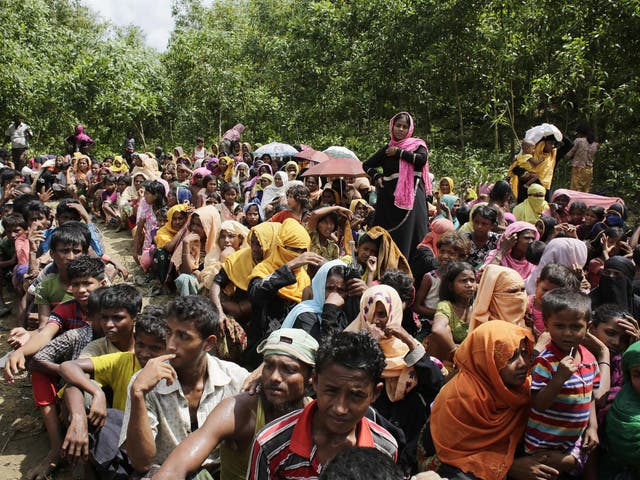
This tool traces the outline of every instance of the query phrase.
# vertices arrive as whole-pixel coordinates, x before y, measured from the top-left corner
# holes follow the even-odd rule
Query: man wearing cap
[[[257,434],[253,444],[246,480],[317,480],[322,468],[341,451],[353,446],[375,448],[395,461],[398,447],[395,439],[387,430],[365,417],[371,404],[377,397],[383,387],[381,376],[385,366],[385,358],[376,340],[368,334],[343,331],[328,338],[318,349],[312,382],[317,398],[300,411],[293,412],[267,425]]]
[[[303,330],[290,328],[273,331],[258,347],[257,351],[264,356],[261,378],[263,388],[259,395],[254,395],[244,392],[224,400],[211,412],[202,426],[179,445],[164,462],[161,469],[153,475],[153,479],[184,479],[191,473],[198,471],[202,463],[209,453],[219,445],[221,463],[220,480],[243,480],[246,474],[253,438],[267,423],[293,411],[301,409],[311,401],[305,395],[306,389],[309,385],[318,345],[315,339]],[[206,470],[202,470],[195,478],[200,480],[212,478]]]

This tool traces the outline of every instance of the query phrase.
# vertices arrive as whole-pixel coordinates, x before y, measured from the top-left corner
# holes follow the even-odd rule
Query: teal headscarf
[[[620,462],[629,467],[640,468],[640,409],[640,392],[636,392],[631,384],[630,371],[632,367],[640,366],[640,342],[634,342],[625,352],[622,357],[622,369],[624,377],[624,384],[621,390],[615,398],[606,418],[607,445],[609,453],[614,460]]]
[[[452,220],[456,231],[459,227],[459,222],[456,216],[454,215],[453,210],[455,203],[459,200],[458,196],[450,194],[444,194],[439,200],[446,205],[452,213]],[[434,218],[445,218],[443,214],[441,214]]]

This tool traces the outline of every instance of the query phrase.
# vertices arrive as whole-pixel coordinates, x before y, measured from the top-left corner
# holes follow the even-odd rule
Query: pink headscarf
[[[418,246],[419,247],[427,247],[433,251],[434,256],[438,255],[437,243],[440,237],[444,234],[455,230],[455,226],[451,220],[444,218],[440,218],[433,221],[430,226],[430,230]]]
[[[211,170],[205,167],[199,167],[193,171],[191,182],[191,185],[195,185],[196,181],[196,175],[202,175],[203,178],[208,175],[212,174]],[[200,181],[202,180],[201,178]]]
[[[92,138],[90,137],[85,133],[84,134],[84,129],[83,125],[79,124],[75,126],[75,141],[78,142],[82,141],[89,142],[93,142]]]
[[[412,137],[414,130],[414,124],[413,119],[408,112],[400,112],[390,119],[389,125],[390,139],[389,146],[393,146],[410,152],[414,152],[421,147],[427,149],[428,156],[428,148],[424,140]],[[399,176],[395,192],[395,199],[394,203],[396,207],[406,210],[411,210],[414,205],[415,194],[414,187],[414,167],[410,162],[404,161],[399,161]],[[407,115],[409,119],[409,129],[405,138],[399,141],[394,139],[393,134],[393,127],[395,119],[402,114]],[[429,174],[429,165],[427,161],[422,169],[422,177],[425,187],[426,193],[431,193],[431,184]]]
[[[539,234],[535,227],[531,223],[522,221],[515,221],[506,228],[497,244],[497,249],[490,252],[487,256],[485,263],[486,266],[491,263],[501,248],[503,239],[507,236],[513,233],[518,233],[529,230],[533,231],[535,235],[535,240],[539,240]],[[525,258],[518,260],[511,256],[511,249],[503,254],[502,260],[500,263],[501,266],[508,267],[518,272],[523,279],[526,280],[536,267]]]
[[[233,128],[226,131],[224,135],[223,134],[223,139],[226,139],[232,141],[239,141],[241,135],[245,129],[244,125],[240,123],[237,123]]]

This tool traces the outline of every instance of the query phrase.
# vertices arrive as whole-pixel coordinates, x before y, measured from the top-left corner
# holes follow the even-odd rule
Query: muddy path
[[[25,373],[11,386],[0,380],[0,480],[22,479],[25,473],[47,454],[49,444],[39,411],[34,405],[29,381]],[[129,231],[117,233],[102,228],[107,253],[121,262],[130,272],[129,281],[133,281],[135,277],[141,275],[141,271],[134,263],[131,256],[132,239]],[[10,329],[16,326],[16,317],[12,314],[0,319],[0,357],[10,350],[6,340]],[[148,289],[143,285],[140,289],[144,296],[144,303],[162,304],[168,301],[168,297],[158,296],[150,297]],[[71,479],[70,469],[62,464],[49,478],[64,480]],[[15,309],[16,297],[11,295],[6,286],[6,298]]]

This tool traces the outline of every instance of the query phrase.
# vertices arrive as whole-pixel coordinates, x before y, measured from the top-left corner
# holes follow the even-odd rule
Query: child
[[[92,461],[100,473],[106,473],[103,469],[108,469],[113,474],[116,470],[121,473],[125,463],[117,446],[117,437],[103,435],[103,431],[119,431],[122,425],[122,414],[107,413],[107,399],[102,389],[107,386],[113,393],[112,407],[122,412],[125,407],[130,379],[135,373],[146,365],[148,361],[165,353],[166,319],[162,308],[148,305],[136,319],[135,340],[135,350],[110,354],[66,362],[60,368],[61,376],[76,388],[69,386],[64,393],[64,400],[69,412],[70,423],[62,449],[63,453],[74,462],[85,459],[88,452],[92,459],[103,458],[100,462]],[[92,395],[88,416],[85,410],[83,391]],[[89,453],[89,429],[94,440]],[[109,455],[106,459],[115,461],[105,462],[105,455]],[[84,375],[91,374],[93,381]],[[128,476],[134,472],[127,470]],[[101,429],[106,424],[107,428]]]
[[[224,183],[220,191],[223,202],[216,207],[220,213],[222,221],[231,220],[236,220],[237,212],[238,214],[239,205],[236,201],[239,192],[239,188],[236,184],[230,183]]]
[[[17,213],[3,217],[2,224],[7,239],[3,241],[3,257],[0,263],[0,309],[2,309],[2,314],[7,314],[12,310],[6,306],[2,297],[2,285],[5,271],[11,270],[11,277],[13,288],[22,293],[22,281],[28,269],[29,259],[29,240],[27,237],[27,225],[23,216]]]
[[[311,216],[307,224],[307,230],[311,238],[311,245],[309,251],[317,253],[328,260],[333,260],[340,257],[339,236],[340,216],[344,219],[348,220],[351,215],[351,211],[343,207],[336,206],[330,207],[322,207],[311,212]],[[350,228],[349,224],[344,225],[344,221],[342,227]]]
[[[533,362],[531,391],[532,405],[529,419],[525,433],[525,452],[532,454],[541,449],[559,452],[561,456],[552,456],[545,464],[564,472],[581,468],[587,455],[598,443],[597,421],[593,391],[599,387],[600,373],[596,359],[581,343],[585,338],[591,314],[591,303],[588,296],[570,288],[558,288],[544,295],[542,306],[545,327],[552,339]]]
[[[136,263],[140,265],[145,272],[149,271],[153,263],[153,253],[154,247],[153,242],[158,228],[157,217],[157,213],[165,204],[165,188],[159,181],[149,181],[144,183],[144,194],[139,206],[137,213],[137,224],[133,239],[133,257]]]
[[[117,202],[118,195],[117,188],[117,181],[114,175],[110,174],[105,177],[103,181],[103,185],[104,189],[101,196],[102,203],[101,205],[101,209],[108,227],[117,227],[119,223],[119,217],[114,209]]]
[[[521,144],[522,153],[516,156],[515,161],[515,166],[522,169],[526,172],[519,177],[519,181],[523,183],[522,187],[527,188],[532,184],[538,182],[539,176],[531,170],[537,165],[534,161],[534,157],[533,156],[535,148],[535,144],[527,140],[523,140]]]
[[[557,288],[567,287],[576,290],[580,290],[580,282],[574,273],[566,266],[559,264],[548,264],[542,270],[536,284],[535,294],[529,296],[528,301],[529,314],[533,325],[533,330],[537,339],[545,330],[545,326],[542,313],[542,303],[544,295],[548,292]]]
[[[568,223],[575,226],[579,226],[584,222],[584,218],[587,210],[587,207],[585,203],[581,201],[576,201],[571,204],[569,208],[569,219]]]
[[[448,263],[438,289],[440,299],[435,312],[431,334],[429,338],[429,353],[444,362],[453,362],[453,356],[458,345],[467,337],[472,302],[477,288],[474,270],[472,266],[465,262],[454,261]]]
[[[577,237],[581,240],[591,240],[594,233],[592,233],[594,225],[603,221],[605,217],[605,209],[601,206],[589,206],[584,213],[584,221],[576,229]]]
[[[242,220],[242,224],[248,228],[252,228],[262,222],[261,211],[260,213],[259,203],[255,202],[247,202],[243,208],[244,215]]]
[[[439,294],[440,282],[442,273],[450,262],[457,262],[463,260],[470,253],[470,248],[469,241],[456,232],[447,232],[440,236],[436,244],[437,250],[437,257],[440,265],[437,269],[427,273],[423,276],[416,295],[415,306],[415,312],[422,317],[432,320],[440,299]]]
[[[51,313],[49,320],[43,328],[32,336],[23,346],[11,353],[5,366],[5,378],[9,383],[13,383],[16,374],[25,369],[26,357],[31,357],[49,342],[59,333],[69,330],[82,327],[88,324],[87,317],[88,299],[91,292],[106,284],[106,277],[103,263],[100,259],[84,255],[70,262],[67,269],[74,299],[60,304]],[[55,379],[34,370],[31,377],[35,402],[41,411],[50,442],[50,451],[40,464],[35,468],[39,469],[40,474],[45,474],[57,465],[60,458],[60,450],[62,443],[62,435],[56,408],[56,398]]]
[[[271,217],[270,221],[282,223],[286,218],[293,218],[302,223],[302,218],[305,212],[309,208],[310,202],[310,191],[303,185],[299,185],[295,184],[287,188],[286,193],[286,197],[287,209],[279,211]],[[278,178],[280,173],[279,171],[275,178]]]

